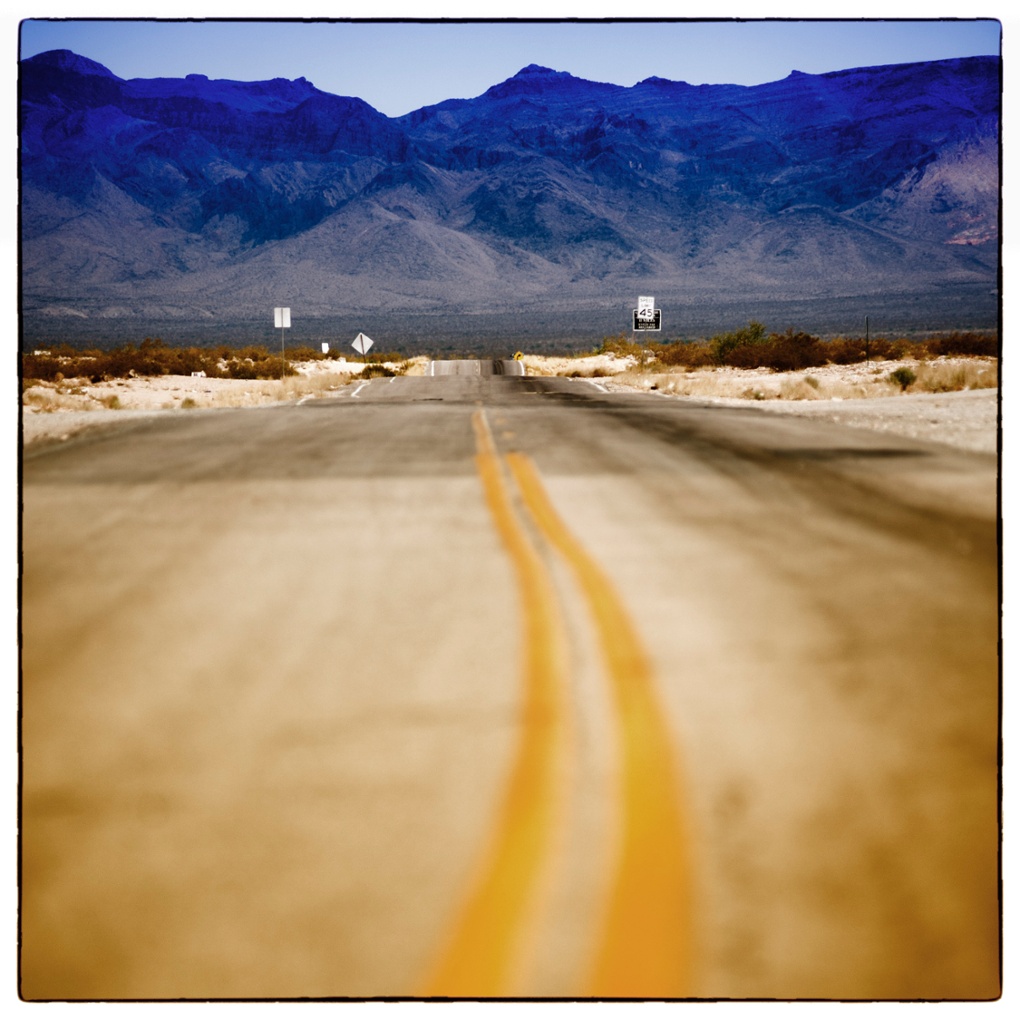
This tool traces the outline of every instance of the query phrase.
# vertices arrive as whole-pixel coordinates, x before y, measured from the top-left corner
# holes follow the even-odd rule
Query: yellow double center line
[[[566,729],[568,714],[564,703],[567,679],[566,645],[552,578],[514,510],[511,497],[483,412],[473,415],[477,449],[476,463],[492,519],[514,565],[524,613],[523,716],[520,739],[504,799],[468,898],[437,967],[422,992],[425,996],[494,997],[509,995],[516,984],[527,949],[528,921],[536,906],[543,869],[550,860],[566,790]]]
[[[614,875],[588,982],[577,994],[600,998],[678,998],[692,994],[691,884],[688,842],[679,801],[679,780],[667,728],[655,698],[652,670],[637,633],[610,580],[565,525],[549,499],[533,462],[521,453],[509,453],[505,461],[535,527],[571,568],[590,612],[612,690],[621,763],[618,791],[620,828]],[[477,998],[512,995],[537,918],[542,878],[547,876],[563,819],[569,762],[566,646],[553,582],[516,511],[483,411],[473,416],[477,450],[476,463],[493,520],[515,566],[522,599],[525,629],[524,716],[519,745],[503,805],[471,892],[437,968],[424,989],[424,995]]]

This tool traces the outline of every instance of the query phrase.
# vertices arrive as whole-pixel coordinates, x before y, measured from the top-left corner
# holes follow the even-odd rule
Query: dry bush
[[[360,378],[367,379],[379,377],[393,377],[401,373],[392,368],[387,365],[378,363],[366,363],[360,374]]]
[[[795,376],[791,378],[785,378],[780,382],[779,395],[782,400],[810,400],[825,399],[821,384],[815,376]]]
[[[611,372],[599,366],[580,369],[572,369],[560,374],[568,378],[588,378],[586,379],[612,377],[617,373]]]
[[[779,373],[766,368],[741,369],[728,366],[697,370],[683,368],[649,374],[626,372],[613,377],[619,382],[634,388],[681,396],[754,400],[841,400],[888,397],[901,393],[903,385],[894,378],[902,372],[910,392],[926,392],[933,393],[996,387],[998,383],[998,368],[995,359],[959,358],[948,360],[939,358],[923,361],[914,359],[904,362],[879,362],[872,365],[836,366],[829,364],[810,371]]]
[[[985,360],[946,362],[936,361],[922,362],[917,366],[916,379],[912,388],[916,391],[933,393],[992,388],[998,387],[998,367],[996,363]]]
[[[697,397],[715,397],[749,399],[772,399],[780,396],[778,386],[765,374],[750,376],[745,372],[709,369],[705,371],[681,371],[640,376],[631,372],[614,377],[620,382],[637,389],[658,391],[670,395]]]
[[[761,322],[751,321],[748,325],[732,332],[717,334],[708,339],[639,344],[626,340],[624,336],[605,339],[599,351],[633,356],[637,362],[632,371],[643,371],[682,367],[693,370],[713,365],[745,369],[764,369],[785,373],[828,365],[851,365],[872,361],[928,360],[944,356],[971,357],[996,357],[998,352],[998,341],[995,333],[960,333],[916,339],[879,337],[844,337],[828,340],[789,327],[785,333],[769,332]]]
[[[715,363],[709,344],[703,341],[678,341],[653,348],[657,361],[662,365],[673,367],[680,366],[692,369],[709,366]]]
[[[25,407],[38,412],[73,411],[91,410],[104,405],[92,395],[86,392],[77,380],[67,380],[60,382],[48,382],[33,380],[23,386],[22,402]]]
[[[33,385],[23,391],[22,401],[25,407],[40,412],[49,412],[69,409],[64,401],[60,400],[58,392],[49,386],[39,385]]]
[[[230,359],[222,363],[222,373],[225,378],[254,380],[259,379],[279,379],[297,374],[290,359],[285,360],[278,356],[265,354],[255,358],[249,356]]]
[[[860,363],[869,360],[898,360],[904,357],[923,355],[924,351],[920,344],[903,339],[893,341],[882,337],[866,339],[862,337],[856,338],[838,338],[823,342],[825,361],[837,365],[846,365]]]
[[[331,393],[336,392],[356,378],[360,378],[361,374],[332,372],[328,373],[322,372],[299,378],[286,380],[280,385],[283,396],[279,399],[286,400],[299,399],[306,396],[317,397],[327,396]]]
[[[308,375],[293,375],[281,380],[273,379],[255,379],[243,389],[212,385],[210,393],[190,394],[180,406],[206,408],[231,408],[260,406],[267,404],[296,401],[304,397],[321,397],[337,391],[353,379],[352,373],[322,372]]]
[[[111,350],[90,350],[78,351],[64,346],[43,354],[30,353],[22,355],[22,378],[26,380],[57,381],[61,378],[82,377],[94,382],[123,378],[172,375],[189,376],[200,373],[208,378],[276,379],[295,374],[290,357],[286,360],[263,347],[253,346],[234,351],[222,346],[215,349],[171,346],[158,339],[147,338],[137,346],[129,343]],[[316,352],[307,351],[309,357],[314,357]]]
[[[933,357],[946,356],[997,357],[999,353],[998,339],[994,334],[969,332],[954,332],[945,337],[934,337],[928,338],[922,342],[928,354]]]
[[[141,378],[93,383],[88,379],[63,380],[58,382],[24,381],[22,403],[30,412],[89,411],[120,408],[147,409],[250,407],[311,397],[327,396],[352,381],[351,372],[321,371],[305,375],[295,375],[280,379],[229,380],[222,377],[201,379],[172,375],[146,381]]]
[[[593,353],[604,355],[613,355],[621,358],[628,357],[641,358],[645,345],[639,344],[628,338],[626,333],[622,333],[615,336],[604,338],[601,344]]]

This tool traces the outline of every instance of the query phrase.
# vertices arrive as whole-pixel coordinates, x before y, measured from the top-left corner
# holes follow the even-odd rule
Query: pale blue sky
[[[245,81],[304,77],[327,93],[358,96],[391,117],[446,99],[474,97],[533,62],[585,78],[628,86],[651,75],[694,83],[757,84],[786,77],[794,69],[813,74],[853,67],[1000,53],[1000,25],[994,19],[905,21],[827,21],[528,23],[323,23],[110,20],[22,21],[20,31],[21,58],[52,49],[69,49],[100,62],[121,78],[180,77],[190,73]]]

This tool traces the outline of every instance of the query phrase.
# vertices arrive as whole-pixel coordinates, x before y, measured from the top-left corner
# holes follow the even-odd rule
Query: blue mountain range
[[[20,64],[21,285],[24,316],[244,316],[284,303],[312,316],[348,309],[511,311],[536,307],[595,308],[649,294],[707,302],[758,296],[775,300],[893,294],[995,293],[999,260],[1000,60],[986,57],[854,69],[819,75],[798,73],[762,86],[694,85],[651,77],[631,87],[588,81],[532,64],[474,99],[453,99],[391,119],[358,98],[331,95],[305,80],[120,79],[94,60],[63,50],[43,53]]]

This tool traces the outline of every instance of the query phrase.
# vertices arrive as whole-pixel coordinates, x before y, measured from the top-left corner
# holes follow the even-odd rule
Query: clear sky
[[[69,49],[100,62],[121,78],[181,77],[190,73],[245,81],[304,77],[325,92],[360,97],[385,114],[395,116],[445,99],[474,97],[532,62],[593,80],[629,86],[651,75],[692,83],[758,84],[786,77],[793,69],[815,74],[854,67],[999,53],[1001,28],[997,20],[856,20],[834,21],[777,20],[697,22],[516,23],[507,19],[485,23],[457,23],[449,9],[417,5],[418,17],[434,16],[448,19],[440,23],[395,22],[351,23],[257,21],[25,20],[20,25],[20,54],[22,59],[50,49]],[[679,4],[666,8],[674,15],[683,8]],[[617,15],[630,5],[614,4]],[[647,8],[635,8],[635,15],[646,16]],[[595,12],[574,17],[606,17]],[[351,4],[333,8],[352,12]],[[258,7],[244,8],[257,17]],[[376,5],[377,17],[387,13]]]

